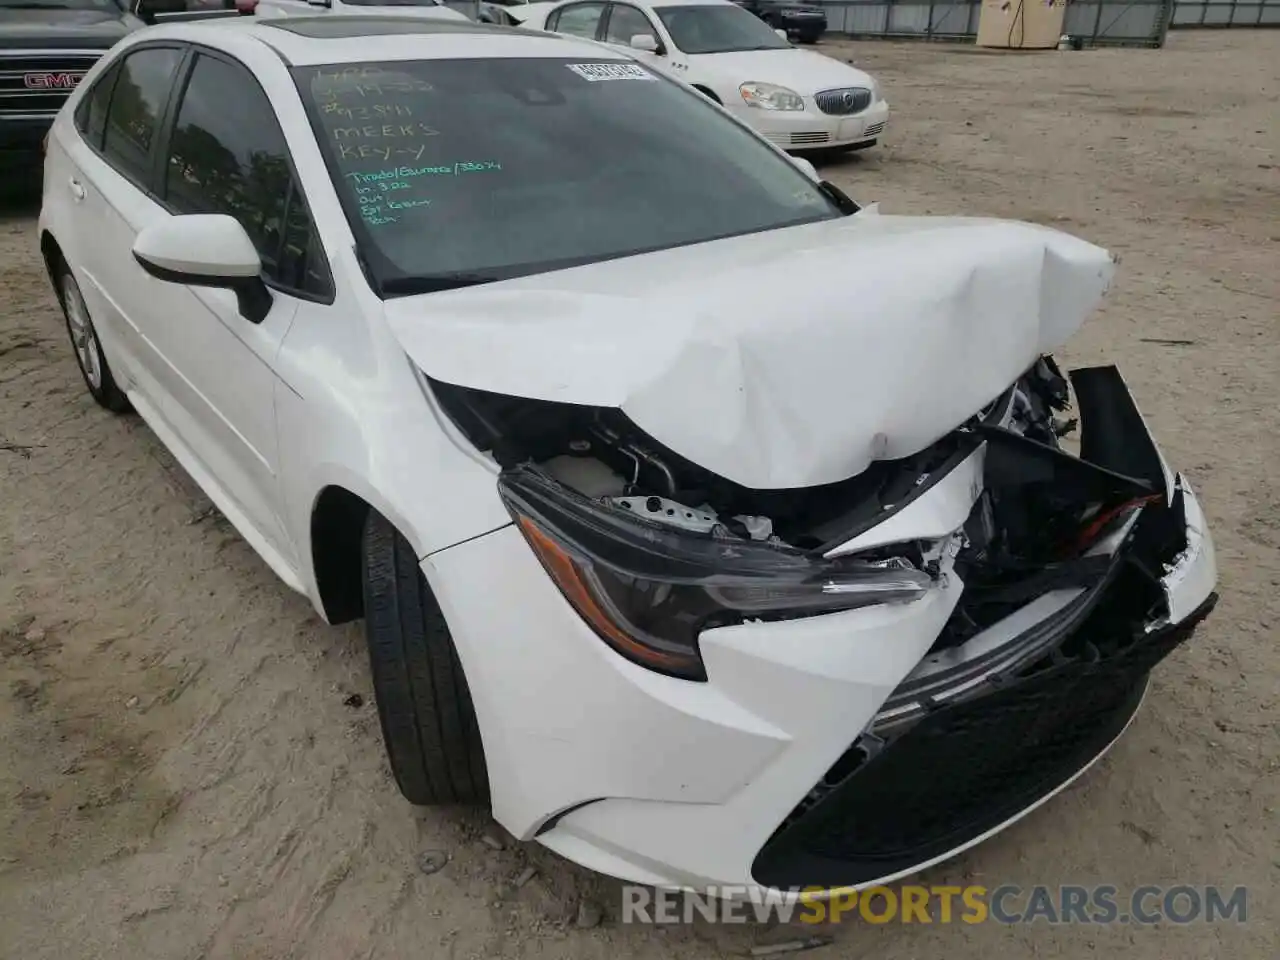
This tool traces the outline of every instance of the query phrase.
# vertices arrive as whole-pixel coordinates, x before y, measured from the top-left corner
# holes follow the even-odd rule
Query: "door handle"
[[[73,177],[68,180],[68,188],[76,201],[80,201],[85,200],[86,192],[82,184]]]

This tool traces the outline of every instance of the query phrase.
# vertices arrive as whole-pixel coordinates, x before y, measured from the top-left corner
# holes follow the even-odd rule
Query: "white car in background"
[[[600,41],[626,49],[645,64],[676,77],[703,92],[779,146],[790,151],[821,149],[855,150],[873,146],[886,128],[890,110],[876,81],[867,73],[825,55],[791,46],[783,31],[773,30],[753,14],[728,0],[565,0],[553,3],[533,3],[506,8],[508,16],[527,29],[544,30]]]

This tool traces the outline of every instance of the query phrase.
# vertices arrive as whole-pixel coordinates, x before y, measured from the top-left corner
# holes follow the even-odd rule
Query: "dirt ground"
[[[752,946],[796,939],[797,929],[758,926],[623,927],[618,885],[563,862],[535,845],[485,842],[485,816],[411,809],[396,792],[383,760],[359,628],[328,629],[234,534],[138,419],[108,416],[84,392],[36,250],[35,199],[10,204],[0,222],[0,956],[6,958],[533,957],[616,960],[747,956]],[[1123,742],[1079,784],[1007,832],[923,877],[929,883],[1217,884],[1249,887],[1247,923],[1172,927],[842,925],[813,957],[935,958],[1126,956],[1141,959],[1280,956],[1275,890],[1280,884],[1280,400],[1280,32],[1173,33],[1167,50],[999,55],[946,45],[824,44],[881,78],[894,114],[881,147],[825,167],[827,176],[888,212],[997,215],[1051,223],[1119,253],[1120,277],[1104,309],[1071,344],[1066,361],[1120,363],[1167,454],[1199,488],[1217,538],[1223,600],[1204,630],[1158,669],[1147,704]],[[574,922],[581,901],[602,907],[604,923],[584,929]],[[420,870],[422,857],[448,856],[439,873]]]

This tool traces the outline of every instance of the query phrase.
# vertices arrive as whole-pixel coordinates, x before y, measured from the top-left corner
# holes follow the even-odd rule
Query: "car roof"
[[[473,22],[384,15],[342,15],[261,19],[245,17],[174,23],[138,32],[156,40],[162,37],[231,48],[230,38],[259,41],[273,49],[290,65],[301,66],[342,63],[443,59],[580,58],[595,60],[630,60],[624,52],[611,50],[601,44],[561,35]]]

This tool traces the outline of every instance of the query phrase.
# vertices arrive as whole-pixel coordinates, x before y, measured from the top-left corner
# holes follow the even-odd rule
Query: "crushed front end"
[[[576,762],[546,747],[548,732],[526,738],[516,767],[537,753],[541,766],[516,787],[495,783],[495,814],[510,828],[594,869],[660,885],[746,884],[782,890],[859,887],[899,878],[971,846],[1032,810],[1082,773],[1120,735],[1140,705],[1151,669],[1190,636],[1216,603],[1216,561],[1202,511],[1186,479],[1169,470],[1118,372],[1110,366],[1062,373],[1046,355],[983,410],[912,458],[879,462],[849,481],[801,490],[751,491],[701,470],[604,411],[525,401],[431,384],[454,423],[505,467],[502,486],[521,537],[562,597],[556,610],[574,610],[605,659],[565,656],[558,671],[524,660],[524,683],[554,688],[558,702],[527,722],[553,729],[577,750]],[[565,733],[586,689],[593,729]],[[555,603],[538,587],[538,601],[549,616]],[[504,629],[501,614],[490,613],[489,633]]]
[[[753,877],[764,886],[861,886],[914,871],[970,846],[1042,803],[1084,771],[1123,732],[1143,699],[1151,669],[1191,635],[1215,605],[1216,564],[1202,513],[1184,477],[1171,475],[1114,367],[1072,371],[1072,381],[1084,423],[1078,458],[1062,451],[1057,439],[1076,425],[1054,417],[1067,406],[1066,385],[1047,359],[985,413],[976,431],[986,440],[983,490],[974,503],[954,570],[967,587],[929,655],[888,697],[873,720],[776,830],[753,862]]]

